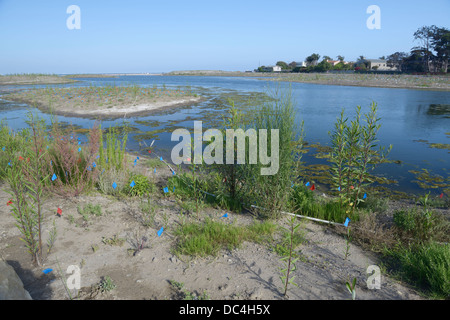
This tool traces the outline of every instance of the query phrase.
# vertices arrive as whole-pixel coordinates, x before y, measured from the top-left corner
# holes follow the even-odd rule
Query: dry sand
[[[169,218],[169,226],[160,237],[156,236],[159,226],[144,227],[139,220],[142,216],[137,199],[119,200],[96,193],[72,199],[52,196],[45,201],[44,244],[54,219],[58,232],[54,248],[48,256],[44,266],[39,268],[32,265],[10,211],[6,205],[10,195],[1,190],[0,195],[0,245],[0,254],[16,271],[24,283],[25,287],[34,299],[58,300],[69,299],[58,272],[58,260],[64,273],[71,264],[81,267],[81,290],[71,292],[81,299],[109,300],[176,299],[179,293],[174,290],[169,281],[184,282],[184,289],[199,295],[205,292],[211,299],[240,300],[284,300],[279,268],[283,266],[278,255],[271,248],[271,244],[244,243],[242,247],[234,250],[223,250],[217,257],[201,258],[175,256],[172,250],[176,240],[172,232],[180,221],[180,209],[172,198],[156,197],[155,201],[159,204],[155,219],[161,224],[163,213]],[[345,287],[345,282],[357,278],[357,299],[401,299],[414,300],[423,298],[414,290],[382,273],[380,289],[367,289],[368,266],[378,264],[380,260],[372,253],[351,243],[349,258],[344,259],[346,241],[337,229],[321,224],[306,222],[303,228],[307,242],[298,248],[301,258],[297,263],[297,269],[293,274],[299,287],[291,286],[288,293],[291,300],[305,299],[322,300],[347,300],[352,297]],[[158,168],[156,174],[140,160],[132,170],[143,173],[157,182],[161,189],[171,174],[169,170]],[[101,204],[103,216],[92,217],[85,223],[76,208],[88,204]],[[100,293],[93,289],[107,275],[111,278],[116,286],[111,292]],[[252,222],[252,216],[229,213],[229,217],[221,220],[227,223],[247,224]],[[148,238],[147,246],[135,256],[129,253],[136,239],[143,236]],[[226,211],[209,208],[199,213],[203,217],[207,216],[218,220]],[[114,246],[103,243],[102,238],[108,239],[115,236],[126,239],[122,246]],[[56,217],[56,210],[59,206],[63,212],[61,217]],[[46,268],[53,268],[52,272],[46,275],[41,271]],[[74,216],[74,221],[70,222],[70,215]]]

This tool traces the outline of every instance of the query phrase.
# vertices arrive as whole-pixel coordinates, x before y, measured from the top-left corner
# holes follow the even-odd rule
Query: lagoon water
[[[350,120],[354,114],[355,107],[361,105],[363,113],[367,112],[372,101],[377,103],[382,125],[378,137],[382,146],[394,145],[389,157],[393,160],[400,160],[400,163],[384,164],[375,170],[375,174],[398,181],[389,187],[396,190],[423,194],[426,190],[421,189],[413,182],[415,175],[409,171],[425,169],[446,179],[448,184],[450,165],[449,149],[432,148],[429,144],[450,144],[450,92],[438,91],[319,85],[314,84],[292,83],[291,87],[298,122],[304,121],[305,140],[309,143],[319,143],[323,145],[330,145],[329,133],[343,108]],[[128,150],[139,151],[139,142],[148,144],[153,139],[157,139],[154,146],[159,153],[167,156],[175,142],[170,141],[171,134],[174,129],[180,127],[193,128],[193,120],[204,120],[204,127],[217,125],[226,110],[226,98],[234,97],[237,103],[246,101],[248,97],[273,89],[277,85],[272,82],[248,77],[154,76],[121,76],[117,78],[86,78],[77,83],[55,86],[82,86],[112,84],[118,85],[135,84],[144,86],[189,87],[193,91],[206,96],[207,100],[196,105],[157,112],[144,116],[127,118],[128,124],[138,130],[129,135]],[[26,113],[31,109],[49,121],[49,117],[28,106],[7,101],[7,91],[41,86],[9,86],[0,88],[0,118],[5,120],[9,126],[15,129],[26,127]],[[86,128],[92,127],[96,120],[58,116],[59,121],[71,123]],[[307,155],[302,159],[308,163],[328,163],[324,160]],[[107,127],[115,123],[122,124],[123,118],[114,120],[102,120],[102,127]],[[435,195],[443,191],[438,188],[429,190]],[[443,105],[444,111],[435,109],[434,105]],[[282,87],[290,85],[281,82]]]

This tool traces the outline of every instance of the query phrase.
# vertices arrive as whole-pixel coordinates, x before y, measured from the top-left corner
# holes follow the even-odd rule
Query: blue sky
[[[312,53],[331,56],[343,55],[348,60],[354,60],[361,55],[372,59],[398,51],[409,51],[414,45],[413,34],[420,26],[433,25],[449,28],[450,0],[421,1],[413,0],[360,0],[320,1],[282,0],[275,1],[255,0],[206,1],[202,0],[163,1],[147,0],[110,1],[100,0],[58,0],[50,1],[0,0],[0,74],[41,72],[46,73],[103,73],[166,72],[174,70],[212,69],[219,70],[252,70],[261,65],[272,65],[280,60],[288,62],[303,60]],[[65,24],[70,15],[65,12],[70,5],[79,5],[81,12],[81,30],[69,30]],[[369,30],[365,24],[370,15],[365,12],[369,5],[378,5],[381,10],[381,29]]]

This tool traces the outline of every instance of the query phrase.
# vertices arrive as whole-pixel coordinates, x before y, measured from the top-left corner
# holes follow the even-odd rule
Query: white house
[[[300,62],[294,62],[296,63],[296,67],[307,67],[307,63],[304,61]]]
[[[364,61],[368,63],[368,69],[370,70],[389,71],[395,71],[396,69],[397,68],[389,67],[387,65],[387,61],[382,59],[364,59]]]
[[[263,71],[266,72],[281,72],[282,69],[281,66],[274,65],[276,66],[268,66],[263,68]]]

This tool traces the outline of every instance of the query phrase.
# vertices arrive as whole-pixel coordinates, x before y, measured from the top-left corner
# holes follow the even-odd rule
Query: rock
[[[23,284],[21,280],[12,267],[4,261],[0,260],[0,300],[32,300],[31,296],[24,288]]]
[[[152,260],[152,262],[157,262],[158,260],[158,258],[157,257],[153,257]]]

